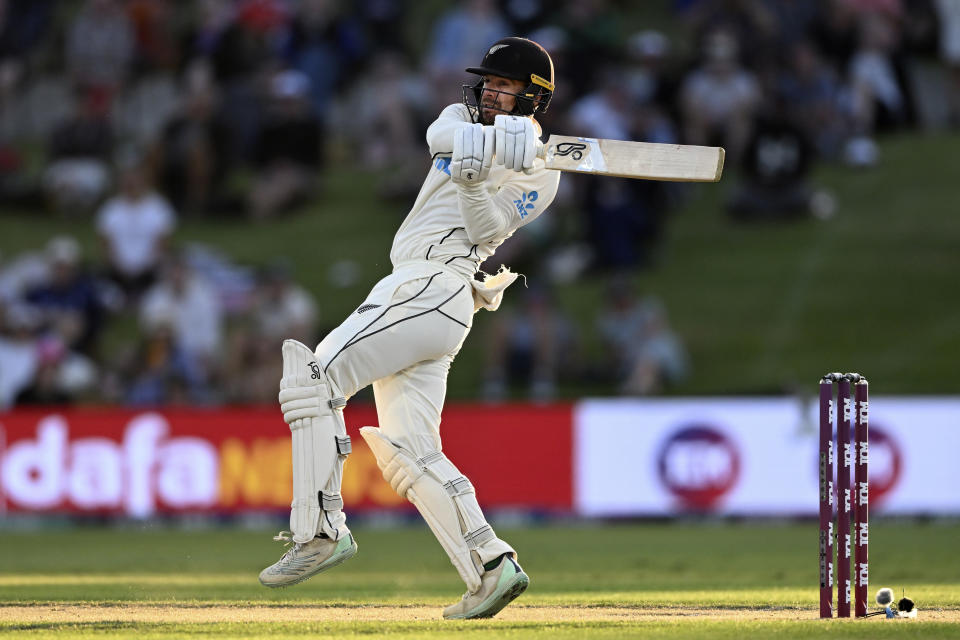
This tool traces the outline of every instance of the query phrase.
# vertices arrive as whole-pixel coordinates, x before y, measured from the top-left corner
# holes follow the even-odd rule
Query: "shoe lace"
[[[280,562],[285,561],[289,556],[300,548],[302,543],[294,542],[292,532],[288,531],[280,531],[277,535],[273,536],[273,541],[285,542],[284,547],[288,549],[281,558]]]

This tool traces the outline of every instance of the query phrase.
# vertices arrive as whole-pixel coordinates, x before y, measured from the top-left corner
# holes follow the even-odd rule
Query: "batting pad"
[[[504,553],[516,553],[509,545],[497,537],[492,528],[486,521],[478,504],[472,484],[441,452],[436,451],[419,458],[400,448],[374,427],[362,427],[360,432],[375,456],[385,479],[397,493],[415,505],[450,558],[471,593],[481,588],[482,564]]]
[[[332,393],[332,386],[314,357],[314,352],[298,341],[285,340],[282,347],[283,369],[279,397],[285,420],[291,429],[293,474],[293,500],[291,504],[290,528],[295,542],[309,542],[320,530],[336,540],[340,533],[333,526],[329,532],[324,527],[327,520],[320,520],[324,511],[337,512],[342,510],[343,504],[340,494],[343,462],[352,449],[346,432],[342,411],[346,400]]]

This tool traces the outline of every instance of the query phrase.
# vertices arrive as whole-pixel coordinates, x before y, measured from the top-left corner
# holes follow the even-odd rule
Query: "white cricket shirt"
[[[393,266],[412,260],[428,260],[443,263],[470,278],[478,271],[479,265],[519,228],[529,223],[543,213],[556,196],[561,172],[545,169],[544,161],[537,157],[532,175],[505,169],[495,161],[488,178],[483,185],[493,204],[509,222],[502,236],[478,243],[472,242],[467,235],[464,218],[477,212],[470,210],[462,211],[457,185],[451,181],[449,167],[453,146],[453,134],[459,128],[472,122],[467,106],[458,103],[447,106],[426,133],[432,159],[431,168],[412,208],[396,234],[390,255]]]

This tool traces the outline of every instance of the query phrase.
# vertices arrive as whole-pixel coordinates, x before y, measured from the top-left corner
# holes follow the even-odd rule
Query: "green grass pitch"
[[[908,523],[878,520],[871,526],[871,599],[878,588],[887,585],[916,599],[920,613],[917,620],[818,620],[815,524],[605,524],[500,528],[501,535],[515,545],[532,581],[528,591],[493,620],[448,622],[440,619],[440,609],[460,597],[463,585],[426,527],[354,530],[361,550],[352,561],[292,588],[271,590],[259,586],[256,573],[279,556],[282,546],[269,540],[271,532],[227,528],[189,531],[150,527],[101,529],[81,527],[42,532],[0,531],[0,634],[26,638],[132,637],[143,638],[207,637],[280,638],[376,637],[409,638],[481,637],[488,638],[736,638],[747,637],[810,638],[960,637],[960,557],[955,550],[960,531],[958,522]]]

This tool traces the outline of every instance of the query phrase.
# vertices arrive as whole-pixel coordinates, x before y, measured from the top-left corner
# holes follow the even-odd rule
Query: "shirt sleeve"
[[[426,135],[426,140],[432,157],[438,154],[452,154],[454,133],[459,129],[473,122],[468,108],[463,103],[456,103],[448,106],[442,111],[438,117],[428,128]]]
[[[534,172],[530,175],[517,172],[517,177],[509,179],[492,195],[485,184],[471,185],[462,184],[457,185],[459,209],[463,218],[466,232],[470,241],[477,244],[494,242],[504,239],[539,216],[552,202],[556,195],[559,183],[560,172],[545,169],[544,160],[536,159]]]

